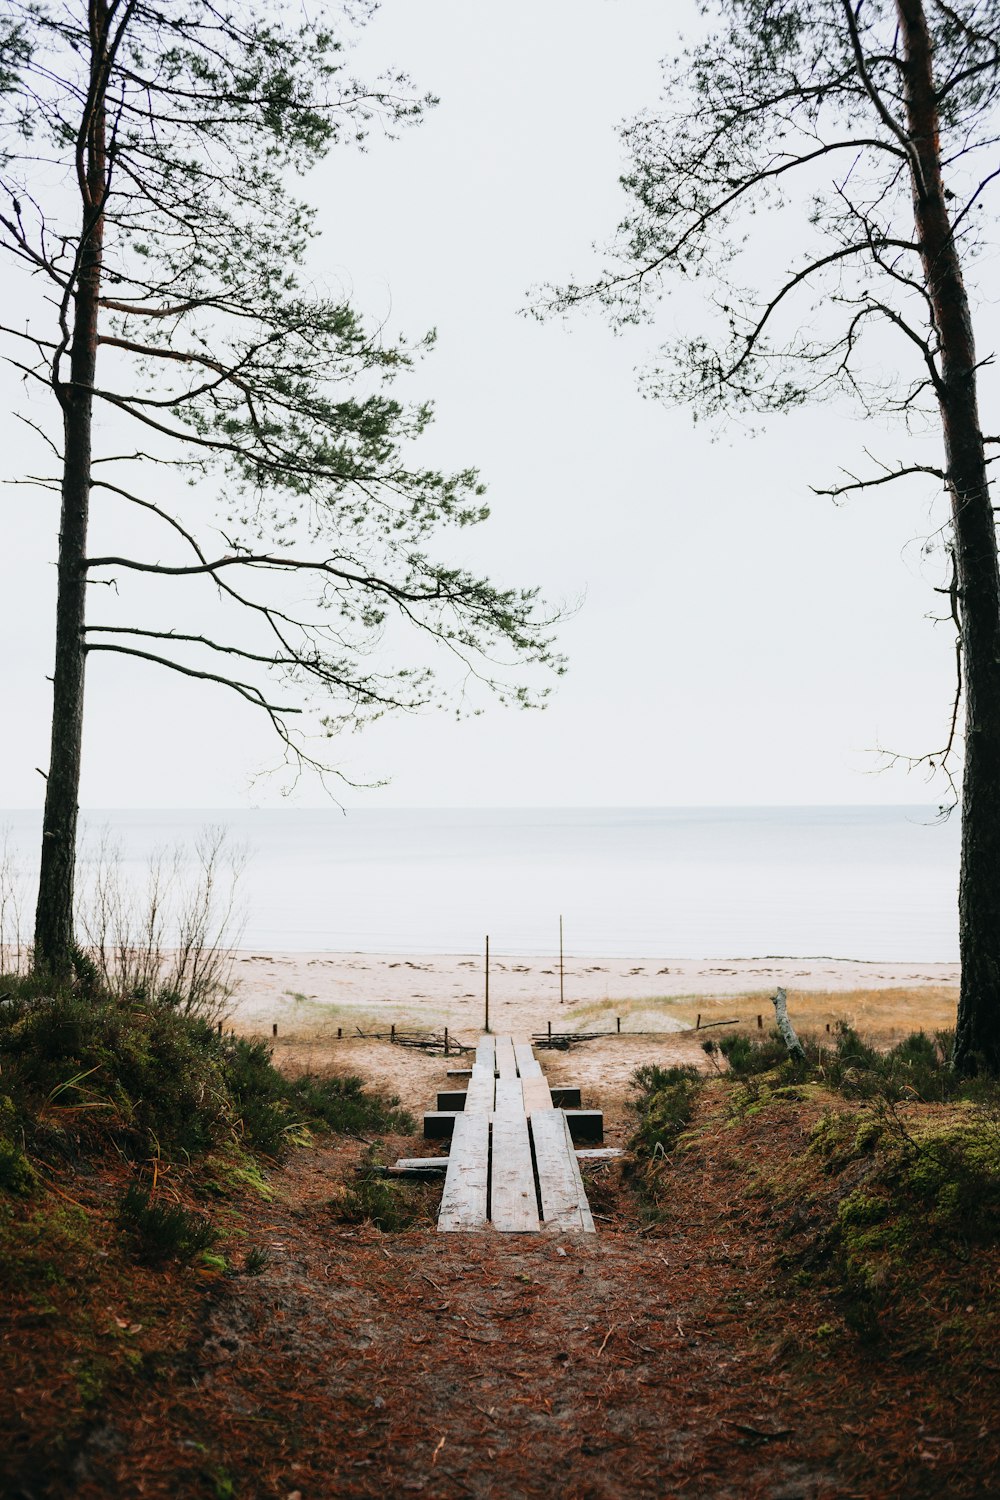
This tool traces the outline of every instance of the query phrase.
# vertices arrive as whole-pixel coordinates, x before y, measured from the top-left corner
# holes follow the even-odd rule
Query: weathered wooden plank
[[[594,1223],[587,1199],[564,1112],[559,1110],[540,1110],[531,1113],[531,1133],[535,1153],[544,1228],[562,1231],[594,1232]]]
[[[522,1076],[521,1083],[525,1113],[530,1115],[535,1109],[551,1109],[553,1105],[553,1098],[548,1085],[543,1075],[537,1075]]]
[[[389,1178],[397,1178],[407,1180],[435,1180],[440,1182],[444,1178],[448,1164],[448,1157],[441,1158],[411,1159],[398,1161],[393,1165],[375,1169],[369,1168],[355,1168],[358,1173],[375,1171],[379,1175]]]
[[[511,1036],[497,1036],[495,1044],[496,1071],[500,1078],[508,1079],[517,1077],[517,1068]]]
[[[532,1051],[530,1044],[524,1043],[514,1043],[514,1049],[515,1059],[519,1076],[523,1078],[530,1076],[541,1076],[541,1068]]]
[[[493,1116],[490,1191],[490,1216],[494,1229],[501,1232],[539,1232],[539,1219],[527,1119],[523,1111],[507,1108]]]
[[[487,1221],[487,1194],[489,1159],[489,1121],[486,1115],[466,1112],[456,1117],[437,1227],[444,1232],[483,1230]]]
[[[495,1073],[495,1041],[493,1037],[485,1035],[480,1037],[476,1049],[476,1064],[492,1069]]]
[[[522,1082],[517,1078],[501,1077],[496,1080],[495,1093],[494,1113],[524,1113],[524,1104]]]
[[[594,1148],[577,1148],[574,1153],[578,1161],[607,1161],[621,1157],[626,1154],[622,1148],[612,1148],[596,1147]]]
[[[466,1095],[464,1112],[488,1115],[492,1113],[494,1102],[495,1078],[492,1064],[487,1066],[477,1062],[473,1068]]]

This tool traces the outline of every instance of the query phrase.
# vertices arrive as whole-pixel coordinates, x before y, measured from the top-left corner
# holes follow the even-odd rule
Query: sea
[[[224,907],[229,871],[237,870],[236,914],[229,924],[229,939],[255,952],[479,953],[488,934],[493,954],[550,955],[558,951],[560,920],[567,955],[639,958],[825,957],[874,961],[953,962],[957,959],[958,817],[941,821],[932,806],[849,807],[341,809],[333,807],[221,810],[90,810],[82,814],[81,894],[86,901],[109,863],[123,884],[142,897],[153,865],[174,870],[176,892],[197,882],[199,844],[222,838],[223,854],[217,890]],[[38,812],[0,812],[0,837],[6,840],[2,905],[8,942],[12,891],[18,893],[23,931],[28,931],[40,820]]]

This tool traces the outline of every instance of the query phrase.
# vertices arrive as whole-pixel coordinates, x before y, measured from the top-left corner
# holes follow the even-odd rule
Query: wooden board
[[[595,1226],[586,1196],[566,1118],[561,1110],[532,1111],[530,1122],[538,1176],[544,1226],[546,1230],[594,1232]]]
[[[493,1115],[490,1190],[490,1216],[494,1229],[501,1232],[539,1232],[539,1219],[527,1119],[523,1110],[505,1109]]]
[[[466,1103],[466,1090],[448,1090],[446,1091],[438,1091],[436,1107],[438,1111],[463,1111]]]
[[[551,1109],[553,1105],[553,1100],[548,1084],[544,1077],[539,1072],[538,1076],[522,1076],[521,1083],[525,1112],[530,1115],[535,1109]]]
[[[476,1064],[487,1067],[495,1072],[495,1044],[493,1036],[484,1036],[479,1039],[476,1049]]]
[[[499,1077],[505,1079],[512,1079],[517,1077],[517,1068],[511,1036],[497,1036],[495,1046],[496,1070]]]
[[[501,1077],[496,1080],[495,1093],[494,1113],[505,1113],[524,1114],[525,1110],[521,1080],[517,1078],[509,1078]]]
[[[474,1113],[489,1116],[493,1111],[495,1082],[492,1065],[486,1066],[477,1063],[473,1068],[465,1099],[464,1114]]]
[[[523,1078],[530,1076],[541,1076],[541,1067],[533,1053],[530,1045],[526,1043],[514,1043],[514,1049],[515,1059],[519,1076]]]
[[[599,1110],[565,1109],[572,1139],[579,1144],[600,1144],[603,1140],[603,1112]]]
[[[456,1118],[437,1227],[444,1232],[483,1230],[487,1221],[487,1194],[489,1159],[489,1121],[486,1115],[465,1112]]]

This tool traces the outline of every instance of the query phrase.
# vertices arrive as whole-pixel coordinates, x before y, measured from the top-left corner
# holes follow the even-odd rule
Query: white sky
[[[386,788],[343,796],[348,805],[677,805],[932,801],[939,789],[899,773],[871,776],[875,745],[922,753],[940,744],[951,696],[951,633],[924,618],[938,603],[920,566],[919,541],[943,519],[932,486],[888,489],[837,508],[808,489],[861,462],[864,445],[890,460],[907,452],[905,434],[873,429],[828,406],[774,421],[753,440],[736,427],[716,442],[684,414],[641,401],[633,374],[653,340],[646,329],[615,338],[596,316],[540,325],[517,314],[530,284],[586,271],[590,243],[609,234],[620,214],[618,121],[656,100],[659,60],[694,13],[693,0],[510,0],[502,8],[458,0],[387,0],[363,43],[358,64],[402,66],[443,101],[424,126],[361,157],[337,153],[313,176],[308,193],[322,208],[324,236],[314,261],[317,277],[348,283],[359,305],[413,336],[434,325],[440,337],[415,386],[439,412],[425,457],[446,467],[476,463],[489,484],[493,519],[462,547],[497,582],[539,583],[550,597],[586,598],[561,635],[572,669],[544,714],[491,710],[472,722],[431,715],[389,721],[341,744],[343,767],[358,780],[392,777]],[[103,656],[90,659],[83,804],[92,807],[211,807],[280,802],[278,784],[250,780],[277,757],[264,723],[222,691]],[[57,505],[54,497],[7,489],[0,577],[8,715],[0,746],[0,806],[27,807],[40,803],[47,744]],[[36,449],[6,414],[0,428],[7,477],[39,462]],[[307,784],[295,800],[319,805],[323,792]],[[24,398],[8,374],[5,403]]]

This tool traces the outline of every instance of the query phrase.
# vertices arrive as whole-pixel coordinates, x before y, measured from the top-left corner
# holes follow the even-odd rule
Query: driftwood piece
[[[805,1060],[805,1051],[796,1033],[788,1015],[786,992],[784,988],[779,987],[772,999],[775,1009],[777,1027],[790,1055]]]

